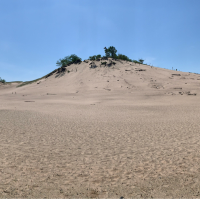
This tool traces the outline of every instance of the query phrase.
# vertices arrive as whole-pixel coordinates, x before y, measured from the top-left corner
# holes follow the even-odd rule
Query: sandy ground
[[[22,87],[15,87],[19,84],[0,85],[0,197],[9,198],[33,197],[70,198],[118,198],[122,196],[126,198],[161,198],[200,197],[200,79],[200,75],[167,70],[143,65],[132,65],[128,62],[116,62],[118,63],[113,67],[98,67],[94,69],[89,68],[89,63],[68,66],[70,73],[60,74],[54,74],[50,77]],[[137,68],[144,69],[144,71],[138,71]]]

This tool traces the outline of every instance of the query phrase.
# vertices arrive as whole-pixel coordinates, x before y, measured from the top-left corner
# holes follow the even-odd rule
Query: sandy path
[[[153,101],[146,104],[137,102],[130,105],[131,99],[126,105],[111,103],[95,103],[95,105],[85,104],[83,99],[81,103],[55,103],[51,102],[37,103],[12,102],[2,105],[0,111],[0,197],[66,197],[70,198],[105,197],[119,198],[120,196],[131,197],[200,197],[200,152],[200,136],[199,132],[200,126],[200,107],[197,103],[189,105],[186,99],[180,106],[176,103],[167,105],[157,104]]]

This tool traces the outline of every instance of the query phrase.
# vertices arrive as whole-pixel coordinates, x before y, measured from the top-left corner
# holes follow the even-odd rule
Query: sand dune
[[[200,178],[200,146],[200,107],[199,103],[200,89],[200,74],[195,74],[169,70],[125,61],[108,59],[105,67],[101,65],[101,61],[88,61],[68,66],[64,72],[56,71],[47,77],[21,87],[17,87],[21,83],[14,83],[0,86],[0,197],[11,198],[23,197],[98,198],[118,198],[122,195],[126,198],[135,197],[141,198],[148,197],[200,197],[200,188],[199,184]]]

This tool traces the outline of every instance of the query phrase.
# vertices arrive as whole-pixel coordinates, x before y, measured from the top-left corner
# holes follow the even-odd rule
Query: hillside
[[[18,94],[37,95],[53,94],[58,95],[63,95],[71,93],[92,95],[93,94],[100,95],[102,94],[113,95],[111,94],[120,95],[127,93],[131,93],[134,95],[156,96],[171,95],[198,95],[200,92],[200,74],[196,74],[177,71],[174,71],[136,63],[108,58],[108,60],[91,61],[87,60],[78,64],[72,64],[66,67],[62,67],[55,70],[49,74],[39,79],[32,82],[26,82],[22,84],[18,84],[19,87],[10,86],[4,86],[8,88],[2,90],[3,86],[2,85],[0,88],[4,94],[11,94],[11,92],[17,92]],[[16,83],[11,85],[16,85]]]
[[[108,60],[91,61],[87,60],[76,64],[70,64],[66,67],[59,68],[41,78],[28,82],[14,82],[0,85],[0,166],[1,176],[0,197],[5,198],[97,198],[118,198],[122,196],[126,198],[192,198],[200,196],[199,182],[200,178],[199,172],[200,158],[199,152],[200,138],[199,130],[200,106],[200,75],[170,70],[119,60],[113,60],[109,58]]]

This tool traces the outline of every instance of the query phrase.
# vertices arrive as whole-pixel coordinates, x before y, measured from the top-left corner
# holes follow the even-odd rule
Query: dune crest
[[[110,58],[104,59],[106,58],[95,61],[85,60],[82,62],[74,64],[70,64],[65,67],[61,67],[53,71],[37,81],[29,82],[21,83],[13,90],[14,86],[11,86],[12,88],[5,90],[5,88],[10,86],[0,86],[0,89],[10,93],[10,89],[21,94],[24,94],[28,92],[34,94],[39,94],[43,95],[47,93],[62,95],[69,93],[81,93],[89,95],[104,93],[108,93],[107,90],[111,93],[119,96],[126,93],[134,93],[136,97],[137,95],[152,96],[157,95],[161,96],[170,95],[193,95],[195,96],[199,94],[199,84],[200,74],[196,74],[169,70],[155,67],[121,60],[117,60]]]

